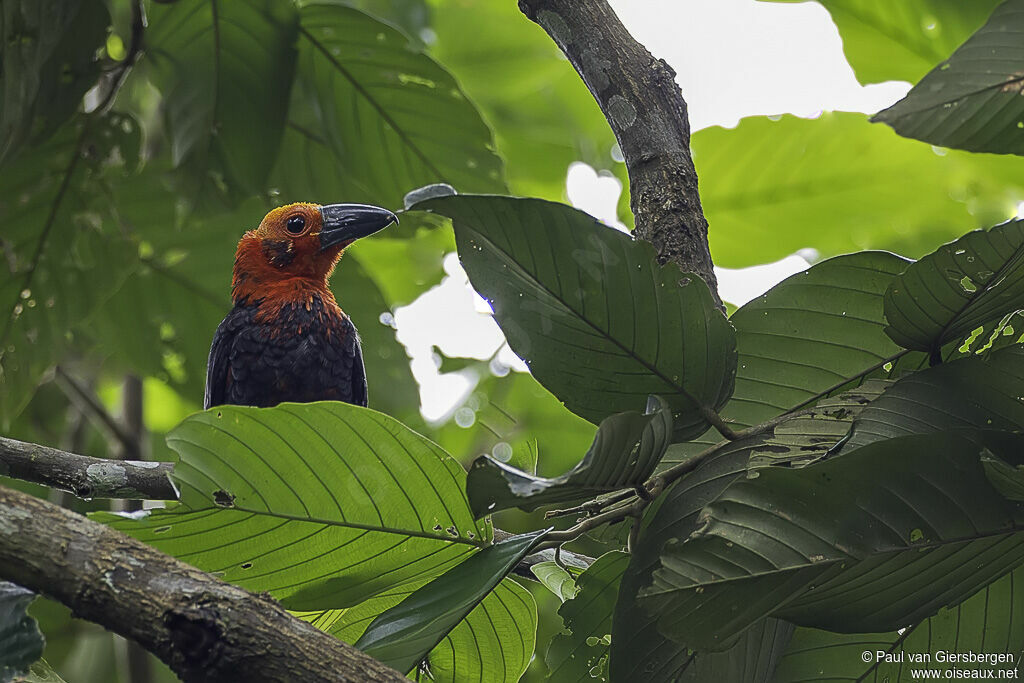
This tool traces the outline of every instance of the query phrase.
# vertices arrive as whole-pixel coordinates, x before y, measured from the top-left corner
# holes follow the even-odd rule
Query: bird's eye
[[[306,226],[306,221],[304,217],[296,215],[289,218],[286,223],[286,230],[291,234],[297,235],[303,232]]]

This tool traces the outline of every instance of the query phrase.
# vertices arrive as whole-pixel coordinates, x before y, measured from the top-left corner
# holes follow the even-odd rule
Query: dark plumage
[[[361,205],[334,205],[294,204],[271,211],[256,230],[247,232],[239,242],[234,268],[232,292],[234,307],[217,328],[210,351],[204,404],[205,408],[226,404],[268,407],[283,402],[304,402],[338,400],[366,407],[368,392],[359,336],[351,320],[340,308],[326,283],[346,246],[359,237],[375,232],[395,220],[394,215],[383,209]]]
[[[314,295],[310,310],[298,305],[284,305],[276,318],[262,322],[258,320],[258,304],[236,305],[217,329],[210,352],[205,400],[205,407],[227,404],[261,406],[271,406],[281,402],[309,402],[321,400],[336,400],[367,406],[367,386],[359,338],[355,327],[349,318],[339,311],[331,311],[318,295]]]

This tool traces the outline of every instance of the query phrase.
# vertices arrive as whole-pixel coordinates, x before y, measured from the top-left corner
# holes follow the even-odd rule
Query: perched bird
[[[224,404],[272,406],[285,401],[300,402],[335,400],[366,406],[367,386],[358,332],[349,317],[341,310],[327,283],[345,248],[355,240],[379,231],[398,219],[392,212],[373,206],[354,204],[319,205],[299,202],[270,211],[255,230],[247,231],[238,243],[233,271],[232,292],[234,307],[218,327],[212,343],[208,363],[204,408]]]

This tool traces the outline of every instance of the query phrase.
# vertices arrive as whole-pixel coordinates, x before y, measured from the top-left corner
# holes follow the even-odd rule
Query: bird
[[[359,336],[351,319],[343,312],[327,284],[346,247],[356,240],[374,233],[399,220],[392,211],[366,204],[320,204],[300,202],[270,210],[256,229],[245,232],[236,249],[231,288],[233,307],[216,329],[209,355],[203,408],[229,404],[268,407],[284,402],[341,401],[365,407],[369,398]]]

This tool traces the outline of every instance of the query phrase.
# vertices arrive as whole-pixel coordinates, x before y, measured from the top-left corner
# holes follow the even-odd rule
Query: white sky
[[[663,58],[673,67],[688,105],[692,131],[714,125],[735,126],[741,117],[788,113],[810,116],[824,109],[873,113],[896,101],[911,87],[905,83],[889,83],[865,87],[858,84],[843,54],[839,35],[827,12],[817,3],[782,4],[740,0],[609,0],[625,25],[656,57]],[[436,346],[449,356],[488,359],[500,349],[498,361],[523,369],[508,349],[487,305],[469,288],[468,281],[454,254],[445,260],[445,281],[395,313],[399,341],[406,345],[421,392],[422,413],[429,420],[444,419],[476,384],[473,372],[438,374],[432,347]],[[779,281],[807,267],[807,261],[797,254],[777,262],[740,270],[716,269],[722,298],[738,306],[759,295]],[[586,164],[574,164],[567,172],[567,193],[572,204],[611,225],[616,225],[615,207],[621,189],[616,178],[600,177]]]

